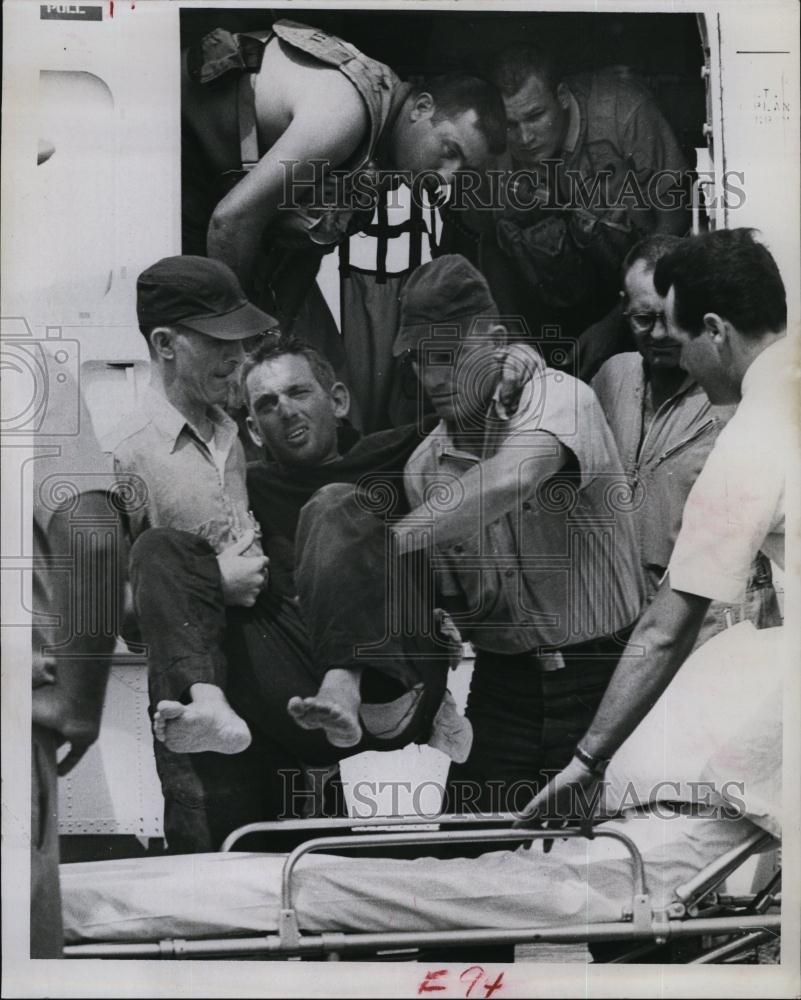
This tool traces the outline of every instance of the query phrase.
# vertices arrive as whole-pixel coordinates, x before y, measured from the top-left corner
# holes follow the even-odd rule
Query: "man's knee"
[[[335,517],[340,510],[355,503],[356,487],[347,483],[332,483],[319,488],[304,506],[301,512],[301,521],[309,525],[320,519]]]
[[[383,527],[361,497],[359,490],[351,484],[338,483],[325,485],[302,508],[296,535],[296,553],[299,561],[309,554],[309,544],[312,543],[315,559],[323,554],[316,543],[321,539],[325,539],[325,552],[330,555],[342,549],[356,545],[373,543],[376,538],[383,538]]]

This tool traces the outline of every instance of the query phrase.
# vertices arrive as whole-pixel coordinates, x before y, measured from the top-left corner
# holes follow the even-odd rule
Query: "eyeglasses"
[[[662,323],[663,329],[667,328],[665,313],[661,311],[657,312],[632,312],[624,309],[623,315],[629,322],[634,332],[638,334],[650,334],[658,321]]]

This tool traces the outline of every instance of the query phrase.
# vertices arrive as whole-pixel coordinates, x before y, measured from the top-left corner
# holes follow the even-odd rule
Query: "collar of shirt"
[[[743,378],[741,391],[743,399],[748,394],[759,392],[762,387],[766,387],[767,391],[774,391],[777,381],[777,374],[795,370],[797,376],[798,356],[790,339],[786,335],[763,350],[752,362],[746,371]]]
[[[676,390],[658,408],[657,412],[663,408],[668,408],[698,385],[689,375],[685,373],[685,377]],[[643,358],[641,367],[642,379],[642,391],[644,392],[646,386],[649,381],[648,372],[645,361]]]
[[[208,444],[182,414],[157,390],[151,384],[147,391],[147,401],[152,423],[164,438],[171,451],[174,451],[181,433],[185,431],[208,448]],[[217,436],[218,449],[226,454],[229,452],[238,431],[236,423],[221,407],[213,406],[209,410],[209,416],[214,426],[214,431]]]

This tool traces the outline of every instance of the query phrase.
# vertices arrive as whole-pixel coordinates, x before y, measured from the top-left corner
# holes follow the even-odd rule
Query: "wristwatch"
[[[594,755],[585,750],[581,745],[577,745],[574,751],[574,756],[579,760],[594,774],[601,777],[610,763],[611,758],[602,758]]]

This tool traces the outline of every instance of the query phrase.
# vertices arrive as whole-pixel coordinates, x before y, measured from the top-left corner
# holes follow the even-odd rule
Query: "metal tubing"
[[[398,846],[411,843],[458,843],[554,839],[554,830],[499,829],[491,830],[448,831],[361,835],[342,837],[313,839],[300,845],[291,852],[285,861],[282,873],[282,910],[291,910],[291,875],[301,857],[310,852],[346,847],[373,846]],[[642,856],[633,841],[626,835],[616,830],[598,829],[592,836],[613,838],[624,844],[630,853],[634,869],[633,873],[634,895],[647,895]],[[567,829],[558,831],[558,838],[584,836],[582,831],[575,829]]]
[[[747,840],[731,849],[692,878],[676,888],[675,895],[685,904],[699,899],[722,879],[726,877],[742,863],[748,856],[773,842],[774,838],[769,834],[758,829]]]
[[[322,953],[333,944],[338,952],[428,947],[452,944],[517,944],[538,942],[561,943],[577,943],[603,941],[638,941],[649,937],[647,933],[626,922],[611,922],[595,924],[545,928],[444,931],[309,935],[302,938],[296,947],[290,950],[283,948],[277,935],[238,939],[213,939],[181,942],[180,949],[172,947],[169,941],[140,944],[115,944],[103,943],[66,946],[64,952],[66,958],[148,958],[175,957],[178,952],[187,957],[206,957],[263,954],[281,955]],[[777,916],[699,919],[686,921],[669,921],[659,927],[659,934],[671,939],[751,931],[765,932],[780,931],[781,917]]]
[[[220,852],[229,852],[238,840],[252,833],[274,833],[301,832],[314,830],[341,829],[354,830],[386,827],[427,826],[443,824],[454,825],[463,825],[481,823],[489,825],[510,825],[517,817],[514,813],[468,815],[462,814],[438,814],[430,817],[413,814],[407,816],[373,817],[361,819],[347,817],[268,821],[250,823],[231,832],[223,842]]]
[[[693,960],[688,964],[710,964],[735,954],[744,949],[749,949],[774,938],[775,934],[767,929],[749,934],[727,943]]]

